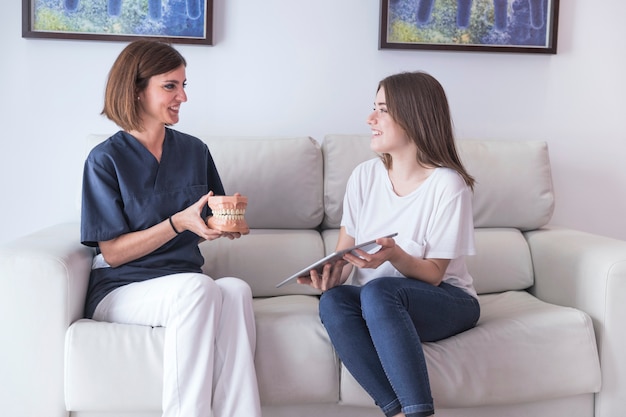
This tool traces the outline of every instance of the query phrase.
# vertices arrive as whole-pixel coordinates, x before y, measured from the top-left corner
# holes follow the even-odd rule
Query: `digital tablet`
[[[292,282],[294,282],[300,277],[305,277],[309,275],[309,271],[315,269],[320,272],[325,264],[340,259],[347,253],[359,249],[368,252],[372,251],[374,249],[378,250],[381,245],[376,244],[376,239],[370,241],[364,242],[349,248],[334,252],[306,267],[276,285],[277,288]],[[380,238],[388,238],[395,237],[398,233],[394,233]]]

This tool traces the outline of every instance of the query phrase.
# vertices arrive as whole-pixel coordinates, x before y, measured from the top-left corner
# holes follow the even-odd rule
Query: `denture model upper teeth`
[[[242,218],[245,213],[245,210],[241,209],[219,209],[214,212],[215,216],[231,218],[232,219]]]

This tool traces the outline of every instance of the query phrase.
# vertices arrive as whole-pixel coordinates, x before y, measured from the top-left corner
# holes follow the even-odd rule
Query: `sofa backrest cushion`
[[[462,140],[457,142],[460,156],[467,170],[476,180],[473,204],[475,227],[516,228],[523,231],[533,230],[545,225],[550,221],[554,208],[554,197],[547,143],[539,141],[516,141]],[[327,135],[322,144],[324,162],[324,194],[325,214],[323,226],[327,228],[338,228],[341,220],[343,197],[347,180],[351,172],[359,163],[378,156],[369,148],[371,135]]]
[[[245,217],[250,228],[281,229],[307,229],[319,226],[323,218],[323,162],[319,143],[310,137],[274,138],[201,137],[208,145],[228,195],[237,192],[248,197],[248,205]]]
[[[321,224],[323,217],[323,162],[319,143],[310,137],[257,137],[251,138],[235,137],[197,136],[207,144],[213,157],[227,194],[231,195],[237,192],[249,198],[245,218],[250,228],[303,229],[315,228]],[[111,135],[89,135],[87,147],[88,151]]]
[[[478,294],[484,294],[527,289],[534,284],[534,274],[530,249],[522,232],[514,228],[475,228],[476,254],[465,258],[468,269],[474,281],[474,286]]]

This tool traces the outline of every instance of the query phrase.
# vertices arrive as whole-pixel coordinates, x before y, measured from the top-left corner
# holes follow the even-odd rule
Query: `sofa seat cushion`
[[[160,410],[163,372],[162,359],[165,329],[161,327],[116,324],[84,319],[72,324],[66,334],[65,386],[66,406],[73,411],[135,411]],[[257,331],[256,365],[262,404],[336,404],[339,400],[339,365],[318,315],[318,296],[290,295],[254,300]]]
[[[262,404],[267,405],[288,404],[339,403],[339,384],[340,366],[326,331],[319,318],[318,309],[319,300],[318,296],[292,295],[259,299],[255,299],[254,305],[257,329],[256,367]]]
[[[163,354],[164,328],[100,322],[92,320],[84,319],[71,324],[66,334],[65,359],[65,400],[67,409],[73,411],[121,411],[134,412],[161,409],[162,377],[163,373],[162,360]]]
[[[463,333],[435,343],[425,343],[424,347],[435,405],[439,408],[455,408],[535,402],[596,392],[600,390],[600,369],[593,327],[588,315],[578,310],[546,303],[523,291],[513,291],[480,296],[481,319],[475,328]],[[344,403],[352,405],[371,405],[372,401],[344,367],[342,371],[341,399]]]

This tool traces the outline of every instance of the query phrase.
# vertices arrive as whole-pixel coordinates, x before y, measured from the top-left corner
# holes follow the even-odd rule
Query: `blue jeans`
[[[475,326],[480,316],[480,306],[476,299],[459,288],[445,283],[435,286],[413,278],[377,278],[361,287],[349,285],[338,286],[323,293],[320,300],[320,316],[339,357],[349,371],[374,400],[386,416],[390,417],[402,412],[408,417],[421,417],[433,415],[434,410],[425,358],[421,343],[437,341],[465,331]]]

